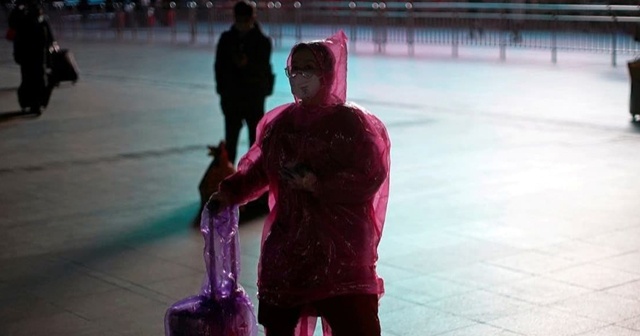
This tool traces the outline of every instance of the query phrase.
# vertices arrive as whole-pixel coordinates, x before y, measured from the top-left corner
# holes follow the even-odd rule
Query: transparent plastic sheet
[[[277,306],[288,307],[300,306],[329,297],[351,294],[384,294],[383,282],[376,274],[377,249],[383,230],[389,192],[390,142],[386,129],[380,120],[360,106],[346,102],[347,39],[344,33],[340,32],[325,40],[308,43],[319,64],[330,64],[326,58],[332,59],[333,67],[322,69],[324,103],[313,107],[305,106],[295,97],[295,102],[277,107],[267,113],[258,126],[256,142],[240,161],[237,172],[220,183],[220,190],[235,204],[243,204],[254,199],[268,189],[271,211],[264,223],[258,281],[259,299]],[[280,170],[292,160],[299,163],[298,167],[313,172],[318,178],[315,190],[311,192],[296,190],[280,180]],[[304,309],[296,330],[298,336],[312,336],[317,321],[313,309]],[[324,336],[330,336],[331,332],[323,319]]]
[[[228,207],[214,215],[206,206],[202,213],[201,230],[205,240],[204,257],[207,271],[200,294],[180,300],[172,305],[167,311],[165,318],[165,336],[257,336],[258,329],[257,322],[251,301],[244,290],[237,282],[240,270],[238,234],[238,207]]]

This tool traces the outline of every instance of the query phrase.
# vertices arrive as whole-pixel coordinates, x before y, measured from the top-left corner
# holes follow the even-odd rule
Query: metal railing
[[[618,54],[640,53],[640,46],[633,38],[640,33],[640,6],[616,4],[556,4],[536,3],[396,1],[283,1],[254,1],[262,27],[273,39],[276,47],[281,46],[283,40],[297,41],[325,37],[342,28],[349,37],[352,51],[356,51],[359,43],[373,44],[375,52],[384,53],[389,44],[406,46],[407,54],[413,55],[417,45],[433,45],[450,46],[452,57],[458,57],[460,47],[475,46],[495,47],[498,51],[500,59],[506,59],[508,49],[523,48],[549,50],[552,62],[557,62],[559,51],[610,53],[612,66],[616,66]],[[63,37],[99,39],[162,40],[178,43],[215,43],[220,34],[229,27],[232,21],[232,7],[235,1],[208,1],[167,2],[158,3],[156,7],[137,6],[133,3],[115,3],[110,8],[103,4],[88,11],[81,11],[76,7],[66,7],[63,2],[53,2],[48,12],[56,32]]]

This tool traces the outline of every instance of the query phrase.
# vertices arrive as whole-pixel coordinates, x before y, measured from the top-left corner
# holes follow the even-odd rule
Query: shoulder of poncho
[[[264,125],[265,126],[271,124],[275,121],[282,115],[289,110],[295,106],[295,103],[287,103],[278,106],[270,110],[266,113],[265,114],[260,123]]]
[[[286,103],[278,106],[268,111],[265,115],[270,117],[269,119],[271,120],[284,112],[291,109],[292,108],[297,104],[293,102],[289,102],[291,103]]]
[[[353,102],[348,102],[344,104],[344,105],[357,116],[364,128],[365,128],[371,133],[372,133],[384,142],[380,143],[386,143],[388,147],[390,141],[386,127],[384,123],[380,119],[365,108]]]
[[[364,107],[354,102],[346,102],[343,106],[351,112],[358,116],[364,121],[377,125],[383,125],[382,121],[368,110]]]

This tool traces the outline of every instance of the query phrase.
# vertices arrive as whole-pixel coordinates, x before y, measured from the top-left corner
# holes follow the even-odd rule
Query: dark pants
[[[245,97],[241,98],[233,97],[221,97],[221,106],[225,119],[225,139],[229,160],[235,163],[237,153],[237,149],[240,131],[245,121],[249,132],[249,136],[250,146],[256,141],[256,128],[264,113],[265,96],[259,97]]]
[[[380,336],[381,332],[378,314],[378,295],[362,294],[360,295],[347,295],[334,297],[311,303],[310,306],[315,309],[318,315],[325,318],[331,328],[333,336]],[[283,308],[260,302],[258,312],[258,322],[264,326],[266,336],[293,336],[303,307]]]
[[[21,83],[18,89],[18,97],[19,103],[22,108],[31,108],[32,112],[40,109],[40,107],[46,107],[53,87],[46,82],[48,82],[46,76],[44,66],[39,62],[34,64],[30,63],[25,64],[21,64]]]

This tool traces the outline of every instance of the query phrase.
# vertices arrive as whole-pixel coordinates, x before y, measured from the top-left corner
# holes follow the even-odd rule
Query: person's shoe
[[[30,110],[31,113],[34,114],[39,117],[40,116],[42,115],[42,108],[38,107],[32,107]]]

